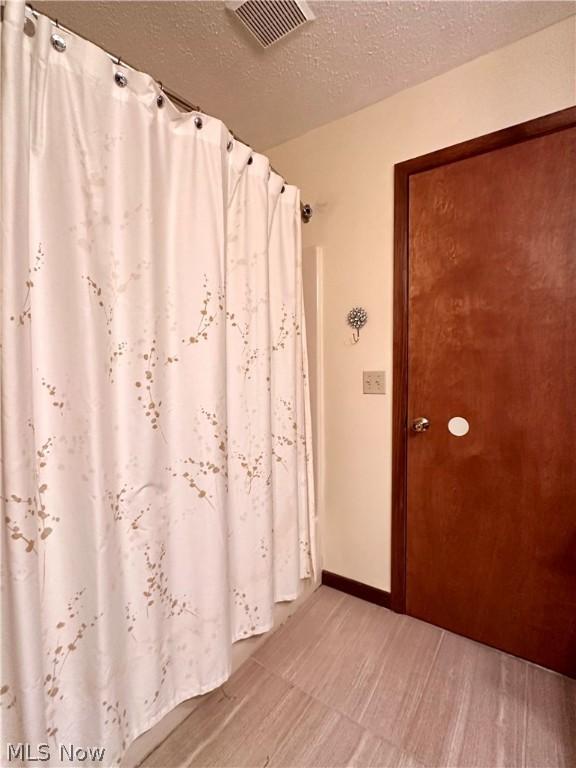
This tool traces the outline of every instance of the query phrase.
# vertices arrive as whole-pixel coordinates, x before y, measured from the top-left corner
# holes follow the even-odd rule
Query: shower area
[[[312,212],[301,204],[299,190],[275,172],[266,158],[243,143],[220,120],[176,103],[161,84],[18,1],[10,0],[3,7],[1,46],[2,265],[1,358],[2,644],[1,715],[4,741],[14,745],[50,745],[50,764],[61,764],[56,745],[97,746],[105,751],[104,765],[117,765],[133,741],[183,701],[219,686],[231,673],[233,643],[272,629],[275,603],[295,600],[317,578],[312,437],[302,273],[301,224]]]

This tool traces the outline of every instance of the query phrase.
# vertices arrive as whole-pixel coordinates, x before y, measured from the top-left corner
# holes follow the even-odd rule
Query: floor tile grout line
[[[297,690],[326,709],[337,714],[358,727],[361,731],[370,735],[387,745],[392,747],[413,758],[423,765],[422,760],[415,754],[401,745],[377,733],[368,726],[363,725],[348,714],[318,698],[318,697],[302,688],[301,686],[283,676],[282,674],[267,667],[257,659],[252,659],[267,672],[282,680],[292,688]]]
[[[202,744],[200,749],[203,749],[213,743],[223,730],[234,718],[242,707],[249,701],[258,697],[258,685],[251,688],[238,702],[234,707],[232,712],[227,715],[223,723],[219,723],[213,734]],[[266,668],[250,655],[241,665],[237,671],[238,671],[245,665],[254,662],[268,674],[275,677],[283,682],[288,682],[279,675]],[[190,768],[191,762],[198,753],[199,749],[195,749],[187,758],[185,763],[182,764],[181,768]],[[226,699],[235,698],[225,691],[225,687],[231,678],[230,678],[220,686],[213,692],[221,691]],[[297,687],[293,685],[290,685],[290,690]],[[203,702],[201,702],[198,708],[203,707]],[[278,702],[273,706],[278,706]],[[271,758],[273,752],[269,757]]]
[[[255,659],[263,668],[279,677],[305,694],[324,706],[329,708],[346,718],[361,728],[387,744],[396,748],[422,762],[416,754],[408,750],[402,744],[392,740],[379,734],[370,727],[363,724],[338,708],[328,704],[314,694],[307,691],[299,685],[291,680],[282,673],[272,669],[258,659]],[[439,653],[440,648],[447,631],[439,628],[440,636],[437,642],[428,672],[422,685],[421,692],[417,702],[414,707],[414,713],[410,721],[409,726],[412,721],[419,707],[432,673],[433,668]],[[328,619],[339,605],[344,602],[347,596],[343,594],[343,600],[338,602],[333,608],[328,615]],[[399,617],[404,621],[408,618],[406,614]],[[316,648],[320,642],[319,640],[312,648]],[[359,600],[359,598],[353,598],[353,600]]]
[[[382,667],[375,681],[371,691],[367,699],[365,704],[357,715],[360,717],[365,715],[367,709],[372,701],[379,683],[383,674],[383,669]],[[387,640],[382,650],[382,652],[389,648],[393,639],[399,634],[402,624],[401,616],[399,618],[393,631],[388,635]]]
[[[165,743],[169,739],[173,736],[175,736],[177,730],[187,721],[189,717],[193,714],[194,710],[192,710],[183,720],[170,731],[167,734],[162,740],[148,751],[142,759],[137,762],[135,768],[139,768],[144,765],[144,763],[150,759],[156,751],[158,751]]]
[[[201,695],[201,699],[197,704],[179,724],[172,730],[137,764],[136,768],[139,768],[154,755],[154,753],[160,750],[165,743],[173,737],[177,739],[177,732],[181,730],[192,716],[196,714],[198,710],[206,705],[209,699],[214,698],[216,694],[220,692],[228,699],[230,698],[223,687],[230,681],[230,677],[219,686],[206,693]],[[189,760],[193,758],[197,751],[193,751],[182,764],[182,768],[189,766]],[[220,723],[213,736],[210,737],[203,746],[209,743],[221,732]],[[231,715],[235,716],[238,710],[239,706],[235,706]],[[223,724],[226,725],[230,718],[227,718]]]
[[[334,711],[347,717],[352,721],[365,728],[360,721],[340,710],[335,708],[323,701],[317,696],[311,692],[305,691],[317,701],[332,708]],[[349,611],[351,609],[345,605],[349,602],[352,604],[362,599],[344,594],[341,602],[335,609],[342,605]],[[353,642],[352,636],[347,643],[341,646],[341,654],[345,654],[346,650]],[[396,635],[398,628],[395,628],[389,635],[385,644],[385,648],[389,645],[391,638]],[[338,666],[338,660],[336,657],[330,666],[330,670]],[[321,639],[312,647],[312,651],[317,648],[320,642],[325,642],[326,638]],[[347,613],[341,619],[340,626],[346,623]],[[389,610],[382,607],[369,605],[370,607],[379,610]],[[283,679],[288,680],[288,678],[282,675]],[[369,620],[368,614],[364,619]],[[329,614],[329,619],[332,614]],[[397,622],[398,626],[401,624]],[[366,601],[360,601],[364,603]]]
[[[196,755],[203,749],[211,745],[221,733],[223,730],[236,715],[244,702],[243,700],[234,706],[231,712],[227,714],[223,721],[219,721],[214,731],[206,741],[195,748],[187,757],[183,764],[183,768],[189,768]],[[222,690],[225,697],[228,697],[222,686],[218,690]]]
[[[345,601],[345,595],[343,592],[338,601],[337,601],[328,614],[325,620],[325,623],[329,621],[335,612]],[[311,650],[315,649],[319,644],[325,640],[323,636],[312,646]],[[261,652],[266,644],[272,640],[272,636],[265,644],[255,652],[254,656]],[[274,671],[268,668],[267,667],[268,671]],[[297,616],[297,612],[293,615]],[[296,624],[292,626],[297,626]],[[288,679],[284,678],[282,675],[283,679]]]
[[[427,703],[435,689],[434,684],[444,666],[439,662],[450,649],[449,639],[454,638],[519,662],[524,668],[524,680],[518,680],[517,698],[522,698],[523,710],[517,712],[516,727],[520,743],[516,749],[515,766],[525,768],[530,757],[530,743],[528,737],[530,722],[531,679],[549,670],[438,627],[427,645],[427,662],[415,670],[411,663],[406,669],[413,675],[405,684],[412,693],[403,706],[403,727],[384,728],[385,736],[376,730],[383,722],[394,723],[389,718],[367,717],[366,724],[362,721],[372,701],[379,702],[378,687],[382,680],[384,661],[390,658],[390,646],[403,627],[410,629],[411,617],[393,614],[397,620],[381,620],[379,615],[353,609],[358,599],[344,594],[323,596],[321,587],[315,593],[310,605],[299,615],[298,611],[283,625],[289,632],[275,632],[243,663],[252,667],[252,682],[241,699],[206,743],[194,747],[194,738],[185,748],[181,745],[182,761],[178,768],[186,768],[205,747],[221,737],[222,730],[227,724],[237,722],[239,712],[246,701],[260,698],[266,691],[266,684],[260,669],[276,681],[281,698],[272,705],[272,712],[289,696],[295,706],[296,721],[301,729],[312,704],[319,706],[318,716],[322,721],[338,723],[334,718],[342,718],[342,727],[349,733],[354,755],[363,755],[367,766],[376,755],[391,749],[401,761],[412,760],[421,768],[439,767],[442,754],[450,756],[445,765],[462,759],[442,741],[437,759],[429,753],[420,734],[422,717],[426,717]],[[180,741],[176,734],[191,725],[187,721],[219,693],[225,696],[228,680],[205,696],[162,741],[144,757],[140,764],[150,761],[168,740]],[[314,664],[309,675],[299,673],[299,664],[313,653],[312,663],[322,649],[327,639],[334,644],[327,660],[329,674],[317,676]],[[351,657],[355,659],[349,672],[350,686],[344,686],[355,694],[342,699],[333,683],[342,657],[343,661]],[[355,618],[358,631],[376,633],[376,643],[369,642],[370,658],[366,653],[354,658]],[[272,742],[266,765],[273,758],[282,759],[282,747],[292,729],[281,743]],[[269,660],[259,658],[261,651],[268,643],[272,643]],[[330,634],[320,634],[325,623],[331,627]],[[298,638],[303,626],[307,639]],[[310,613],[310,608],[320,611],[320,617]],[[382,696],[386,698],[387,688],[382,685]],[[569,678],[553,673],[569,684]],[[322,683],[325,678],[333,682]]]
[[[308,610],[304,611],[302,615],[298,616],[300,609],[293,614],[282,624],[274,630],[266,641],[250,656],[243,662],[242,667],[248,660],[256,661],[262,668],[289,683],[293,687],[298,687],[291,683],[288,679],[267,667],[256,658],[255,654],[259,651],[277,635],[278,630],[284,629],[291,620],[298,619],[298,621],[293,621],[292,627],[297,626],[300,622],[307,614]],[[198,707],[203,706],[204,702],[200,701],[197,705],[175,728],[168,733],[164,739],[147,753],[138,764],[138,768],[158,750],[159,750],[170,737],[175,736],[177,730],[179,730],[194,713]],[[221,690],[225,695],[224,687],[229,681],[233,675],[229,675],[231,676],[219,686],[211,691],[207,692],[206,696],[213,695]],[[330,618],[335,610],[344,602],[345,595],[342,593],[330,612],[327,618]],[[315,589],[310,598],[317,596],[322,585]],[[309,602],[308,600],[300,607],[303,608]],[[314,601],[315,603],[321,598],[317,597]],[[312,605],[307,605],[308,609],[312,608]]]

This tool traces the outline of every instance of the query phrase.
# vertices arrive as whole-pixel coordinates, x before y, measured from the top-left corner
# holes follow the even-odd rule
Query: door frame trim
[[[406,613],[407,486],[408,412],[408,348],[409,310],[408,287],[409,261],[409,181],[411,175],[562,130],[576,125],[576,110],[575,106],[519,124],[399,163],[394,165],[394,267],[393,290],[393,409],[392,432],[392,537],[391,608],[400,613]]]

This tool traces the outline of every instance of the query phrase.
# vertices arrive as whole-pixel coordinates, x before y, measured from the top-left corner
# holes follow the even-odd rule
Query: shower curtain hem
[[[232,644],[243,640],[247,640],[253,637],[260,636],[273,629],[274,627],[274,620],[258,627],[256,627],[248,634],[242,634],[233,636],[232,640]]]
[[[168,714],[181,704],[190,699],[207,694],[215,690],[226,682],[231,677],[231,668],[229,668],[227,673],[219,678],[217,678],[217,682],[207,684],[194,692],[188,691],[178,694],[161,710],[148,721],[146,725],[135,728],[133,732],[127,740],[129,742],[125,748],[115,755],[114,759],[107,765],[111,768],[120,765],[122,760],[137,739],[155,726]],[[138,765],[142,764],[152,753],[159,745],[157,745],[142,759]]]
[[[287,596],[280,595],[275,597],[274,602],[276,603],[287,602],[291,602],[295,600],[299,597],[300,592],[295,592],[297,593],[292,593]],[[301,579],[304,580],[308,579],[311,577],[306,577],[306,579]]]
[[[168,714],[179,705],[192,698],[204,695],[216,689],[230,679],[232,672],[230,667],[228,673],[213,684],[209,684],[195,693],[179,694],[156,716],[144,727],[135,729],[134,735],[130,737],[128,745],[111,764],[113,766],[119,765],[121,761],[137,738],[141,736],[156,725]],[[271,621],[257,628],[248,635],[237,636],[232,639],[232,644],[244,640],[250,639],[251,637],[260,636],[274,629],[275,622]],[[300,592],[296,592],[293,597],[276,597],[274,603],[295,601],[299,596]],[[144,762],[147,758],[158,747],[154,747],[143,759],[140,764]]]

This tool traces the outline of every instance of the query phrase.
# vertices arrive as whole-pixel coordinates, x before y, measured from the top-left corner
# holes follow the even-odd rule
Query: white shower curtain
[[[302,304],[299,192],[272,172],[266,159],[234,140],[221,121],[201,114],[181,114],[166,100],[158,105],[159,88],[149,76],[114,64],[102,50],[54,26],[45,16],[33,21],[21,2],[6,4],[1,35],[2,376],[1,381],[2,618],[2,663],[0,692],[4,758],[8,743],[50,744],[51,764],[59,764],[58,744],[105,748],[104,765],[116,764],[132,740],[182,700],[217,687],[230,673],[231,642],[270,629],[274,601],[294,599],[314,568],[314,510],[304,322]]]

